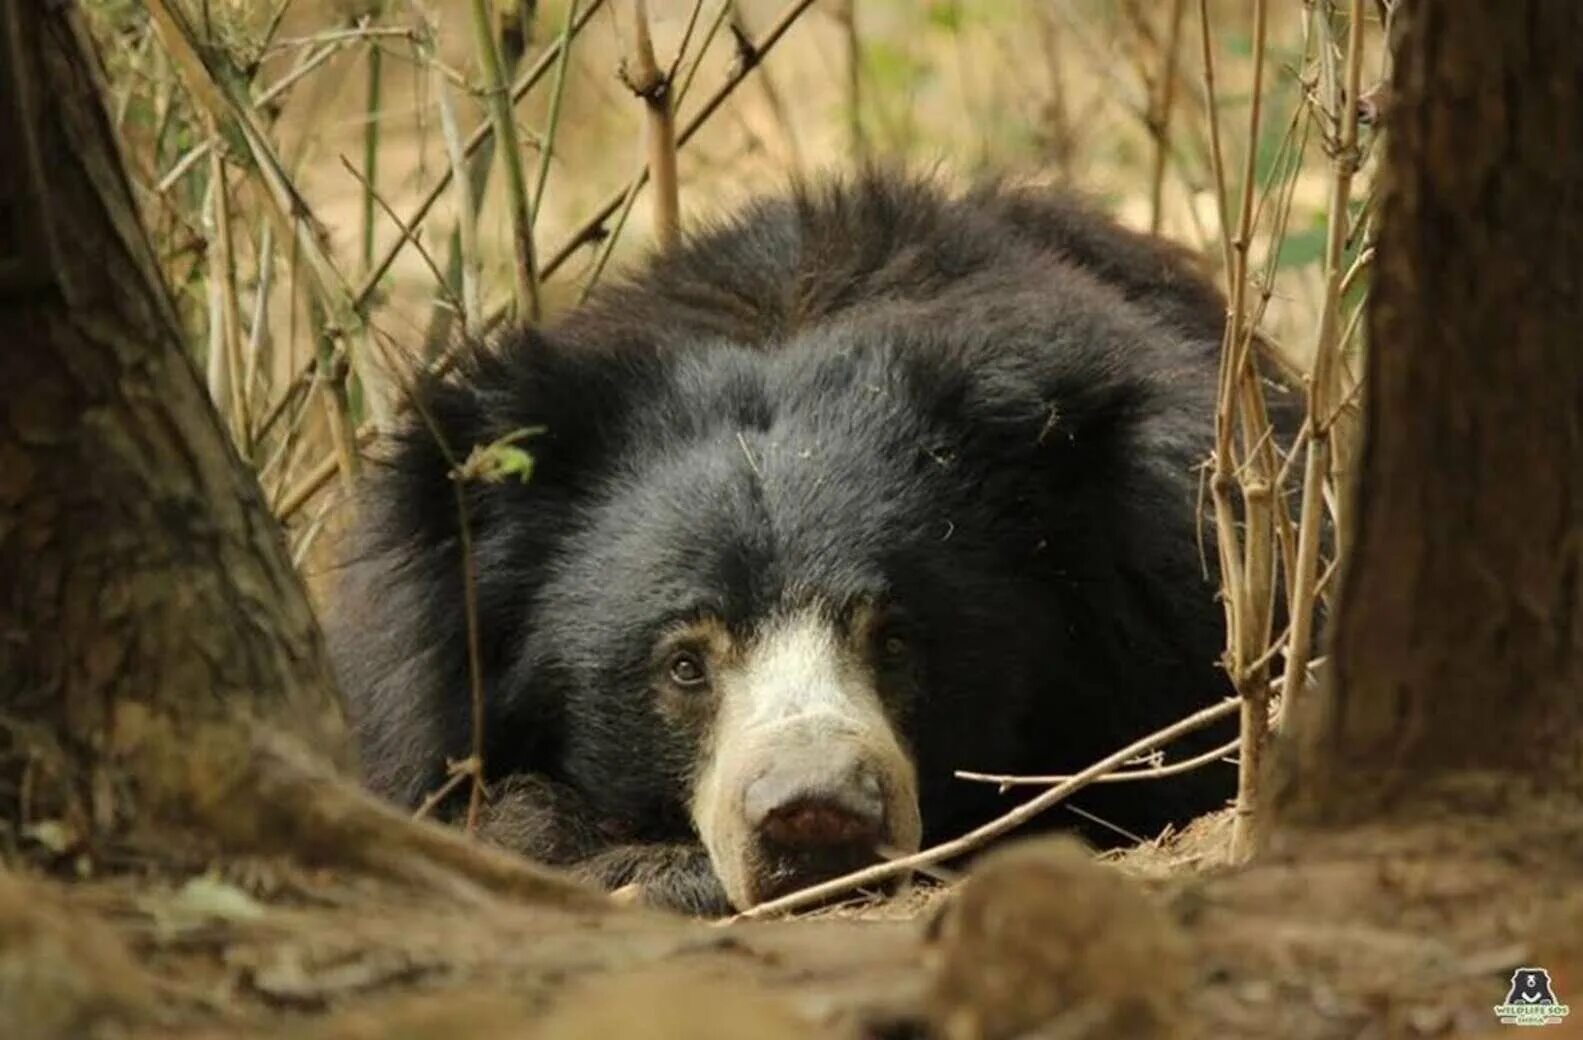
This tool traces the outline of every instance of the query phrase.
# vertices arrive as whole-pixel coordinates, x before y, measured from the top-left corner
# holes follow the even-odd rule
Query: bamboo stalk
[[[1349,274],[1342,266],[1352,182],[1359,163],[1357,109],[1361,79],[1363,0],[1352,0],[1345,63],[1345,83],[1336,85],[1330,102],[1339,109],[1339,132],[1332,152],[1330,194],[1325,251],[1325,291],[1317,334],[1314,369],[1308,390],[1309,436],[1305,463],[1296,564],[1291,598],[1292,630],[1284,673],[1287,697],[1303,696],[1300,680],[1307,672],[1316,602],[1316,578],[1326,485],[1331,469],[1331,434],[1339,392],[1341,338],[1337,336],[1342,288]]]
[[[513,102],[520,101],[547,73],[563,51],[604,5],[607,0],[589,0],[573,24],[571,36],[564,40],[559,39],[542,53],[532,66],[516,79],[509,94]],[[403,235],[387,247],[353,293],[352,308],[362,314],[373,298],[379,284],[411,239]],[[312,360],[294,368],[292,377],[266,415],[263,428],[271,427],[294,398],[305,390],[314,376]],[[404,228],[418,229],[434,205],[450,186],[454,170],[448,164],[439,174],[402,223]],[[471,158],[488,142],[493,140],[495,130],[492,120],[486,119],[472,131],[463,147],[464,156]],[[321,464],[309,473],[310,478],[325,471]],[[296,496],[288,494],[285,501],[294,501]],[[551,273],[547,270],[540,274],[541,279]],[[306,490],[306,485],[299,485],[298,490]]]
[[[237,294],[230,202],[222,151],[218,148],[210,148],[211,203],[214,234],[210,262],[210,277],[217,286],[218,312],[212,316],[219,321],[218,344],[222,350],[224,400],[215,402],[223,411],[239,453],[245,458],[250,455],[249,430],[244,394],[240,309]],[[211,136],[219,134],[213,123],[209,120]]]
[[[254,304],[254,309],[246,349],[242,387],[244,410],[250,417],[253,413],[253,393],[269,340],[269,298],[273,282],[274,251],[273,226],[265,222],[260,232]]]
[[[653,200],[655,235],[662,251],[676,246],[680,236],[680,213],[676,139],[670,80],[658,65],[653,45],[646,0],[633,0],[634,27],[630,62],[624,63],[623,76],[628,86],[642,101],[645,109],[645,137]]]
[[[559,130],[566,81],[571,62],[571,45],[574,34],[578,0],[568,0],[560,35],[559,55],[557,60],[545,130],[540,147],[539,161],[530,211],[532,220],[536,224],[542,205]],[[461,146],[458,140],[457,151],[452,157],[453,168]],[[453,176],[460,176],[459,169]]]
[[[510,91],[511,103],[519,102],[550,69],[563,50],[563,40],[558,40],[541,54],[538,60],[516,80]],[[360,308],[366,305],[378,284],[409,240],[399,239],[385,251],[354,294],[354,304]],[[405,226],[418,228],[430,210],[450,185],[451,169],[445,168],[404,221]],[[468,136],[463,153],[470,158],[488,140],[494,139],[495,130],[494,121],[487,119]],[[603,6],[606,0],[590,0],[574,23],[572,34],[573,39]],[[569,38],[564,46],[570,46]]]
[[[366,185],[361,200],[361,269],[366,274],[373,263],[375,214],[380,133],[383,53],[379,47],[371,46],[367,51],[365,120],[364,124],[362,177]]]
[[[1185,0],[1172,0],[1168,21],[1168,32],[1160,90],[1150,127],[1155,146],[1150,184],[1150,231],[1158,234],[1163,220],[1163,187],[1167,160],[1170,150],[1170,126],[1176,91],[1181,29],[1185,7]]]
[[[466,160],[447,84],[442,77],[436,77],[435,88],[443,137],[451,168],[457,214],[458,256],[461,286],[463,335],[470,336],[478,331],[481,315],[481,302],[479,284],[481,262],[477,239],[477,211],[472,194],[471,180],[465,169]]]
[[[1227,666],[1242,702],[1238,797],[1232,840],[1232,858],[1241,860],[1251,849],[1251,828],[1268,731],[1268,688],[1264,666],[1253,667],[1265,650],[1273,622],[1274,588],[1273,516],[1275,463],[1262,391],[1250,359],[1254,331],[1248,323],[1248,277],[1254,207],[1258,132],[1262,110],[1262,90],[1267,31],[1267,0],[1253,0],[1253,80],[1250,93],[1248,138],[1235,235],[1229,238],[1230,298],[1227,327],[1223,341],[1215,431],[1214,474],[1211,481],[1221,561],[1233,569],[1222,573],[1228,605]],[[1239,544],[1230,498],[1233,481],[1241,488],[1244,531]],[[1244,456],[1240,465],[1236,461],[1233,430],[1241,428]],[[1202,27],[1208,55],[1208,23]],[[1206,76],[1212,65],[1212,56],[1206,60]]]
[[[521,153],[521,147],[499,47],[494,34],[491,0],[470,0],[470,9],[475,48],[484,79],[484,92],[497,143],[497,157],[500,161],[507,195],[514,264],[513,298],[516,312],[521,318],[535,323],[540,320],[539,280],[533,239],[532,218]]]

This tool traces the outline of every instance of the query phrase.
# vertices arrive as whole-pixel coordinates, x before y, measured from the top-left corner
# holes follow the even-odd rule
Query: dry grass
[[[795,174],[846,166],[859,154],[937,167],[949,178],[992,172],[1068,183],[1095,197],[1127,223],[1180,239],[1206,255],[1231,299],[1214,458],[1207,461],[1230,632],[1226,664],[1246,702],[1243,762],[1249,800],[1271,688],[1299,689],[1312,670],[1313,620],[1334,572],[1329,526],[1346,542],[1344,475],[1354,449],[1361,306],[1368,282],[1373,127],[1359,125],[1356,98],[1383,78],[1384,0],[1269,5],[1263,0],[1004,0],[577,0],[269,0],[88,0],[107,64],[113,113],[193,349],[240,452],[254,465],[300,561],[312,561],[316,536],[342,514],[344,488],[417,365],[443,365],[456,343],[510,320],[554,319],[602,276],[678,224],[683,231]],[[1264,373],[1304,380],[1312,418],[1295,445],[1269,433]],[[651,164],[660,171],[659,206],[640,205]],[[643,103],[619,76],[623,57]]]

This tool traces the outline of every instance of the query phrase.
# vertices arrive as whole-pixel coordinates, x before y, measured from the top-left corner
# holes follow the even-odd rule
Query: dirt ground
[[[887,901],[852,901],[795,920],[729,923],[692,921],[639,910],[569,911],[456,887],[443,891],[270,859],[184,860],[163,848],[158,868],[129,848],[115,876],[68,882],[0,873],[0,1034],[28,1038],[391,1038],[832,1037],[871,1040],[1134,1036],[1426,1037],[1506,1035],[1493,1013],[1514,964],[1546,965],[1564,1002],[1583,978],[1583,892],[1567,884],[1583,851],[1577,820],[1540,811],[1483,835],[1440,818],[1277,844],[1251,868],[1227,870],[1220,859],[1230,822],[1221,814],[1162,842],[1097,859],[1068,839],[1032,839],[989,854],[959,886],[924,882]],[[1574,1018],[1542,1035],[1583,1036]]]

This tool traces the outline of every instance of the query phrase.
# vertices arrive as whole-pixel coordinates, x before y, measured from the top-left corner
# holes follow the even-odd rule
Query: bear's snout
[[[845,873],[877,861],[880,848],[891,844],[880,763],[866,758],[856,748],[811,748],[777,757],[756,777],[749,782],[743,796],[743,814],[754,848],[749,857],[750,887],[759,901]]]
[[[768,732],[737,746],[736,768],[727,767],[725,781],[734,773],[736,792],[722,800],[732,808],[703,830],[719,875],[734,903],[741,909],[874,864],[893,850],[909,852],[917,848],[921,829],[912,766],[886,726],[858,732],[833,731],[824,725],[795,725]]]

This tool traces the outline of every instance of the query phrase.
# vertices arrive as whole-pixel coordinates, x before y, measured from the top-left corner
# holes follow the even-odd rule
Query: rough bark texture
[[[0,466],[0,819],[22,824],[46,814],[87,835],[123,817],[127,776],[156,798],[189,789],[192,770],[206,770],[217,794],[230,789],[247,756],[193,745],[265,725],[325,760],[345,763],[343,723],[318,628],[280,536],[252,479],[236,459],[180,341],[174,314],[139,221],[99,95],[99,77],[69,4],[7,2],[0,15]]]
[[[1358,530],[1334,629],[1332,682],[1298,722],[1308,728],[1281,808],[1290,822],[1335,822],[1365,818],[1456,771],[1530,780],[1544,788],[1583,792],[1583,4],[1532,0],[1406,4],[1407,26],[1398,54],[1370,332],[1366,444],[1361,465]]]

